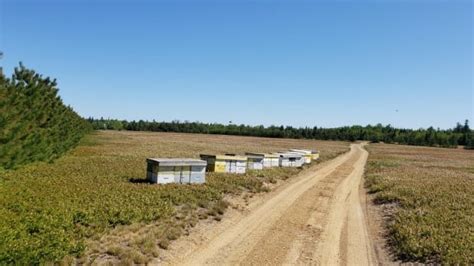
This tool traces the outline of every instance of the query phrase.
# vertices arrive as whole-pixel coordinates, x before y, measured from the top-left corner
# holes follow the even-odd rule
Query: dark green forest
[[[474,131],[470,129],[468,120],[463,124],[459,123],[452,129],[444,130],[431,127],[427,129],[403,129],[395,128],[389,125],[384,126],[380,124],[363,126],[350,126],[334,128],[310,127],[299,128],[288,126],[262,126],[236,125],[232,124],[226,125],[216,123],[186,122],[177,121],[169,122],[145,121],[131,121],[99,118],[101,119],[88,118],[88,121],[92,124],[94,129],[124,130],[141,131],[166,132],[200,133],[205,134],[217,134],[282,138],[333,140],[351,141],[362,140],[374,142],[380,142],[424,146],[447,147],[456,147],[461,144],[467,148],[474,148]]]
[[[56,81],[38,74],[33,70],[28,69],[20,63],[19,67],[15,68],[14,73],[9,79],[0,73],[0,168],[12,168],[36,161],[51,161],[63,154],[78,143],[83,136],[92,129],[91,125],[77,114],[70,106],[66,106],[58,95],[58,90]]]

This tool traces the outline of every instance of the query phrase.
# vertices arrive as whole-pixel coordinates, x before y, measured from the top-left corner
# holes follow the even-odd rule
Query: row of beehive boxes
[[[150,182],[163,184],[170,183],[205,183],[205,172],[231,173],[244,174],[246,169],[259,170],[264,168],[279,167],[300,167],[304,164],[308,164],[319,158],[319,152],[311,150],[292,149],[286,152],[270,153],[247,153],[243,156],[233,154],[219,155],[210,155],[200,154],[201,160],[195,159],[180,159],[158,158],[151,158],[147,159],[147,178]]]

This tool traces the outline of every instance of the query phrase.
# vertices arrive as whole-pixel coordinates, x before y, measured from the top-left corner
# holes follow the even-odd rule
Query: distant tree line
[[[444,130],[431,128],[425,129],[403,129],[395,128],[389,125],[384,126],[380,124],[363,126],[350,126],[334,128],[310,127],[272,126],[267,127],[260,125],[261,126],[238,125],[232,124],[226,125],[215,123],[190,122],[186,121],[182,122],[178,121],[167,122],[147,121],[142,120],[136,121],[131,121],[99,118],[101,119],[88,118],[94,129],[125,130],[138,131],[171,132],[235,135],[280,138],[310,139],[327,140],[336,140],[349,141],[364,140],[374,142],[394,143],[412,145],[446,147],[456,147],[461,144],[467,148],[474,148],[474,131],[470,129],[468,119],[463,126],[460,122],[452,129]]]
[[[85,133],[92,130],[92,126],[84,119],[79,116],[71,107],[65,105],[58,95],[57,82],[47,77],[45,78],[34,71],[26,68],[20,63],[19,67],[15,68],[14,73],[10,79],[0,73],[0,168],[9,168],[35,161],[49,161],[55,159],[76,145]]]

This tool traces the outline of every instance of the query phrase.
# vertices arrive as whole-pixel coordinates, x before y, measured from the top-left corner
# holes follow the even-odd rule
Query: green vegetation
[[[57,158],[76,145],[84,135],[93,128],[88,123],[73,111],[71,107],[64,105],[61,99],[57,94],[56,81],[45,78],[20,64],[10,79],[0,75],[0,168],[12,168],[19,165],[23,165],[35,161],[50,161]]]
[[[75,257],[80,257],[82,262],[90,262],[99,256],[119,259],[124,262],[144,263],[159,254],[158,246],[165,249],[173,241],[202,219],[220,220],[228,205],[224,200],[224,196],[256,193],[268,190],[268,184],[287,178],[297,173],[298,169],[274,169],[240,175],[220,174],[208,174],[206,185],[151,185],[144,182],[147,157],[197,157],[200,152],[226,152],[241,153],[248,151],[274,151],[292,147],[319,148],[323,161],[348,150],[348,143],[236,137],[231,136],[105,131],[87,135],[78,147],[51,163],[36,162],[14,170],[3,170],[0,174],[0,243],[0,264],[40,264],[59,261],[70,262]]]
[[[289,126],[272,126],[268,127],[260,126],[236,125],[232,124],[226,125],[216,123],[212,124],[196,122],[182,122],[176,121],[170,122],[142,121],[130,121],[111,119],[100,119],[88,118],[89,121],[95,129],[126,130],[139,131],[172,132],[234,135],[280,138],[331,140],[351,141],[360,140],[375,142],[395,143],[422,146],[455,147],[462,144],[468,149],[474,148],[474,131],[470,129],[467,119],[462,126],[459,122],[454,129],[443,130],[431,128],[414,130],[410,129],[400,129],[394,128],[389,125],[385,126],[379,124],[375,126],[357,126],[333,128],[320,128],[316,127],[310,128],[296,128]]]
[[[368,146],[370,153],[366,176],[366,183],[369,193],[373,193],[375,202],[382,205],[386,213],[390,217],[386,224],[389,235],[389,243],[398,258],[404,261],[413,261],[426,263],[459,264],[468,265],[474,263],[474,174],[473,170],[474,160],[474,152],[460,149],[443,149],[414,147],[376,144]]]

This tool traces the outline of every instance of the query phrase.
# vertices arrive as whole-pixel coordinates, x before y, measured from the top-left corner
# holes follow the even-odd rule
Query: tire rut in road
[[[317,247],[322,233],[326,224],[326,218],[330,208],[333,195],[339,185],[353,170],[353,164],[357,161],[358,157],[356,153],[345,162],[345,163],[341,165],[332,173],[321,181],[313,188],[308,192],[316,192],[307,198],[304,196],[300,199],[307,204],[312,204],[313,208],[309,213],[309,219],[307,219],[303,225],[302,231],[298,233],[296,238],[291,244],[291,248],[287,255],[283,264],[302,265],[311,265],[318,264],[317,255]],[[294,210],[298,210],[298,206],[295,206]],[[281,262],[276,264],[282,264]]]
[[[354,165],[354,170],[340,183],[335,192],[327,219],[326,227],[324,228],[318,248],[318,263],[322,265],[346,265],[350,264],[363,265],[373,265],[377,263],[373,245],[369,235],[367,223],[361,203],[360,197],[363,173],[368,154],[361,146],[357,147],[361,155]]]

